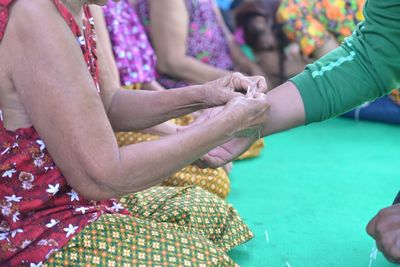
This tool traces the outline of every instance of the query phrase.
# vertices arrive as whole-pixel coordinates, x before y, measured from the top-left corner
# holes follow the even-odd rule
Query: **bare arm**
[[[118,69],[113,53],[112,49],[111,42],[107,28],[104,18],[103,11],[101,7],[96,5],[91,5],[90,9],[96,24],[96,33],[98,37],[98,44],[100,43],[103,48],[104,52],[104,60],[110,68],[111,73],[110,77],[112,77],[116,83],[120,84]],[[162,135],[172,134],[177,132],[177,126],[169,122],[166,122],[159,125],[143,130],[145,132],[153,134]],[[144,89],[149,90],[160,91],[165,89],[155,81],[143,85]]]
[[[224,76],[231,73],[225,70],[219,69],[206,64],[196,59],[186,55],[186,49],[189,26],[189,15],[184,0],[171,0],[167,1],[149,0],[150,6],[150,20],[152,32],[151,37],[158,59],[158,68],[160,72],[194,84],[207,82]]]
[[[230,92],[215,99],[215,102],[206,100],[208,90],[203,86],[192,86],[173,90],[155,91],[117,89],[110,100],[107,112],[109,118],[115,131],[125,131],[140,130],[154,126],[174,118],[194,112],[198,110],[210,107],[222,105],[228,102],[229,100],[238,95],[238,93]]]
[[[210,151],[201,158],[200,165],[217,168],[223,166],[238,157],[250,147],[258,138],[266,136],[303,125],[305,122],[305,114],[303,101],[299,92],[295,85],[291,82],[287,82],[267,93],[268,103],[270,107],[268,118],[264,123],[259,132],[250,137],[238,138],[233,139],[229,142]]]
[[[99,32],[99,40],[97,50],[100,78],[101,96],[112,126],[115,131],[123,131],[140,130],[154,126],[173,118],[193,112],[203,108],[207,108],[210,103],[206,103],[206,99],[216,92],[209,94],[206,93],[203,86],[194,86],[187,88],[162,92],[150,91],[128,91],[120,88],[119,79],[116,79],[118,72],[112,52],[109,38],[100,7],[93,6],[94,13],[97,29]],[[226,102],[227,99],[222,101]]]
[[[119,72],[114,55],[112,45],[108,31],[103,12],[102,7],[95,5],[91,5],[90,8],[91,12],[96,24],[96,28],[97,40],[101,45],[103,47],[105,59],[108,63],[114,79],[118,80],[118,84],[121,84],[119,74]],[[144,83],[142,87],[143,90],[158,91],[166,90],[155,80],[148,83]]]
[[[286,82],[267,93],[268,100],[271,106],[268,120],[265,124],[261,132],[261,136],[266,136],[289,129],[306,124],[305,123],[305,114],[303,101],[301,96],[298,90],[294,84],[290,82]]]
[[[119,84],[109,66],[115,66],[115,63],[109,62],[110,58],[104,48],[101,41],[99,42],[97,52],[99,67],[100,78],[101,96],[113,128],[117,131],[122,131],[139,130],[151,127],[166,121],[172,118],[178,117],[201,109],[225,104],[233,97],[237,96],[237,93],[227,90],[222,89],[222,84],[217,91],[216,87],[210,88],[211,83],[204,86],[193,86],[174,90],[162,91],[129,91],[121,89]]]
[[[96,91],[92,78],[82,57],[82,53],[73,35],[50,1],[17,1],[13,8],[6,36],[2,42],[9,42],[14,51],[5,62],[11,62],[8,68],[11,72],[13,82],[36,130],[44,141],[49,152],[71,186],[88,199],[101,199],[118,196],[143,189],[159,183],[166,177],[190,163],[213,147],[229,140],[233,135],[234,129],[252,125],[254,120],[247,124],[243,122],[246,116],[234,116],[236,108],[228,110],[226,114],[200,126],[167,137],[161,140],[118,148],[113,132],[102,102]],[[253,100],[248,106],[254,117],[260,107],[265,106],[265,102]],[[266,119],[262,116],[258,117],[258,123]],[[42,25],[48,25],[44,31]],[[137,116],[142,116],[138,111]]]

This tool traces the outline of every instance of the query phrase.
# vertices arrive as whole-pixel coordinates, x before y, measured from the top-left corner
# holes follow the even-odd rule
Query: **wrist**
[[[208,82],[200,86],[202,87],[198,89],[198,91],[200,95],[201,102],[203,103],[203,109],[211,108],[219,105],[216,103],[220,101],[218,101],[218,96],[216,93],[217,90],[213,90],[212,82]]]
[[[213,129],[213,130],[217,135],[221,137],[221,138],[224,143],[229,141],[236,136],[235,135],[237,128],[234,126],[238,124],[235,121],[234,116],[232,116],[226,112],[222,111],[205,122],[204,125],[207,129]]]
[[[218,115],[214,117],[214,118],[219,125],[221,125],[222,130],[227,138],[230,139],[235,138],[236,133],[242,129],[239,128],[241,128],[240,124],[241,124],[240,120],[236,114],[230,109],[226,109],[224,108]]]
[[[171,90],[163,90],[174,94],[175,94],[174,98],[179,97],[180,101],[185,103],[185,107],[189,107],[193,110],[190,112],[194,112],[199,110],[208,108],[207,96],[207,93],[203,85],[191,85],[189,86],[175,89]]]

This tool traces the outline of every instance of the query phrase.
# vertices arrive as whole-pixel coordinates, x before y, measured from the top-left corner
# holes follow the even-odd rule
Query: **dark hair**
[[[254,31],[252,24],[253,19],[257,17],[263,17],[264,19],[272,21],[271,29],[273,33],[277,39],[281,39],[281,29],[280,25],[276,23],[276,14],[280,4],[280,0],[254,0],[256,1],[242,3],[236,10],[236,14],[235,19],[237,27],[242,27],[244,32],[244,36],[246,43],[252,47],[252,48],[257,49],[257,45],[258,39],[260,34]]]
[[[255,30],[252,23],[255,18],[261,16],[267,21],[271,21],[273,25],[270,25],[271,29],[271,33],[273,33],[277,43],[277,47],[279,54],[279,63],[280,81],[283,82],[286,78],[284,72],[284,64],[285,58],[283,49],[288,45],[288,41],[284,34],[282,30],[282,25],[276,22],[276,15],[280,5],[281,1],[279,0],[254,0],[250,2],[245,2],[236,8],[236,14],[235,18],[236,26],[243,28],[244,38],[246,42],[253,50],[257,51],[259,48],[258,44],[261,33]]]

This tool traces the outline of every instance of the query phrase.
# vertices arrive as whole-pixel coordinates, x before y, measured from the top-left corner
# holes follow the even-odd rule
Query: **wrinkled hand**
[[[254,142],[258,140],[258,133],[251,137],[241,138],[236,138],[227,143],[217,147],[210,151],[199,159],[196,163],[199,167],[204,168],[210,167],[211,168],[217,168],[225,165],[231,162],[237,158],[249,149]]]
[[[208,108],[224,105],[236,97],[246,94],[247,90],[250,86],[255,87],[257,92],[262,93],[266,93],[268,89],[266,81],[264,77],[260,76],[246,77],[240,73],[234,73],[232,74],[213,81],[207,83],[203,85],[204,93],[204,98],[205,106]]]
[[[257,92],[257,88],[253,85],[254,86],[249,86],[248,90],[245,96],[235,98],[226,104],[224,108],[220,113],[224,116],[227,116],[228,120],[227,122],[231,127],[230,129],[234,137],[250,137],[255,134],[259,134],[264,124],[267,120],[269,108],[269,103],[268,103],[266,94]]]
[[[388,260],[394,263],[400,263],[400,205],[395,205],[390,207],[383,209],[370,221],[367,227],[367,231],[369,235],[375,239],[378,248],[385,256]]]
[[[205,111],[202,114],[193,124],[194,125],[205,122],[204,121],[219,115],[225,112],[238,113],[242,112],[241,116],[245,116],[237,119],[244,125],[234,126],[237,127],[234,137],[238,137],[225,144],[215,148],[199,159],[196,163],[199,167],[205,168],[207,167],[216,168],[224,166],[241,155],[256,141],[260,138],[260,131],[267,119],[269,107],[267,102],[266,95],[250,90],[246,95],[246,97],[240,97],[231,101],[224,107],[213,108]],[[241,110],[240,105],[250,104],[254,112],[259,112],[257,119],[250,124],[247,120],[251,120],[251,113],[250,108]],[[251,102],[252,100],[257,102]],[[236,114],[230,114],[234,116]]]

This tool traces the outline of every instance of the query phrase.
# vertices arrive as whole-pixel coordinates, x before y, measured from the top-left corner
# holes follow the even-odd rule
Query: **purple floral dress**
[[[219,24],[214,9],[214,0],[181,0],[186,2],[187,10],[190,16],[188,41],[186,54],[199,60],[205,63],[221,69],[232,70],[234,67],[227,40],[222,29]],[[149,4],[147,0],[137,0],[136,9],[149,37],[150,30],[149,23]],[[157,80],[167,88],[173,88],[182,87],[188,85],[186,82],[176,80],[168,76],[160,75]]]
[[[119,72],[122,86],[126,86],[154,81],[156,78],[156,57],[153,49],[147,38],[145,31],[137,15],[134,7],[129,0],[121,0],[118,4],[110,0],[104,8],[104,14],[111,41],[115,58]]]

